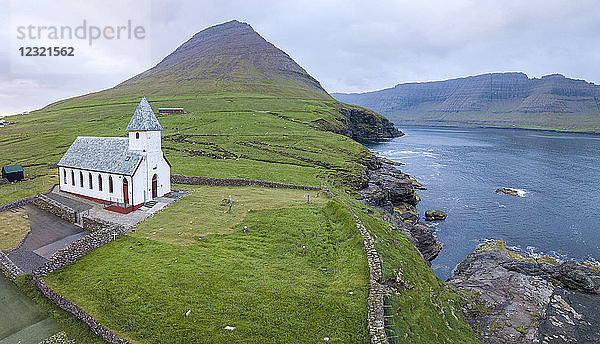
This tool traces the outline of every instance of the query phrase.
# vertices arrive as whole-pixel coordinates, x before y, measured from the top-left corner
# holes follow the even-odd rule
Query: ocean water
[[[435,273],[444,280],[451,277],[453,269],[484,239],[502,239],[510,246],[533,254],[549,254],[561,259],[600,260],[600,136],[577,134],[558,134],[535,131],[496,129],[401,128],[405,136],[380,143],[368,144],[369,148],[381,156],[407,164],[401,170],[416,177],[428,190],[418,191],[422,199],[417,208],[422,216],[427,209],[440,209],[447,212],[448,219],[434,224],[438,238],[444,246],[438,257],[431,263]],[[519,196],[512,196],[494,191],[502,186],[518,190]]]

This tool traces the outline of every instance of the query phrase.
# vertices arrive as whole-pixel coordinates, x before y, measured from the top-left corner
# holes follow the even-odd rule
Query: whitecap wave
[[[515,192],[517,196],[522,197],[526,197],[526,194],[528,194],[528,191],[525,189],[514,188],[508,187],[503,187],[498,189],[504,189],[510,191]]]

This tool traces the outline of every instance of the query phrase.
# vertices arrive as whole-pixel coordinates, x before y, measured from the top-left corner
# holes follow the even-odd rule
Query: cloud
[[[383,0],[375,2],[330,0],[320,1],[296,0],[288,1],[194,0],[178,1],[145,0],[126,2],[129,13],[150,10],[149,34],[151,49],[145,60],[133,53],[123,53],[122,48],[108,44],[85,60],[85,72],[67,76],[62,73],[12,73],[6,69],[6,30],[0,30],[0,70],[4,82],[20,79],[34,80],[39,86],[35,96],[20,87],[0,86],[0,113],[36,108],[55,100],[109,87],[154,65],[195,33],[209,26],[233,19],[248,22],[265,38],[288,53],[329,91],[363,91],[390,87],[400,82],[435,80],[496,71],[523,71],[532,76],[556,73],[600,83],[600,70],[596,67],[600,57],[597,31],[600,26],[600,8],[595,1],[517,0],[492,1],[488,0],[420,1]],[[101,1],[91,0],[83,7],[76,0],[58,0],[62,8],[69,9],[72,18],[78,13],[92,19],[109,23],[112,16],[110,11],[94,11]],[[0,15],[0,21],[5,22],[8,14]],[[31,18],[39,17],[40,13],[32,13]]]

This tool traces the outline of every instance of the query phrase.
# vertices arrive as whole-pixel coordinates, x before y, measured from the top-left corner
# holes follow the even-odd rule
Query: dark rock
[[[506,269],[503,265],[513,260],[503,242],[494,242],[479,248],[459,264],[455,270],[454,276],[449,281],[450,285],[469,292],[465,298],[469,300],[463,310],[469,323],[482,343],[527,343],[534,342],[539,336],[539,324],[544,315],[554,288],[553,284],[540,277],[526,275],[519,272]],[[477,297],[469,296],[476,292]]]
[[[499,188],[494,192],[498,193],[501,192],[508,195],[514,196],[518,196],[518,191],[514,189],[503,187],[504,188]]]
[[[583,266],[573,261],[562,263],[559,269],[560,277],[560,281],[566,288],[591,293],[600,294],[600,271]]]
[[[342,125],[331,129],[331,131],[350,137],[358,141],[373,141],[402,136],[405,135],[396,128],[393,123],[381,115],[370,110],[362,108],[349,106],[337,108],[337,112],[341,115],[336,118]]]
[[[433,229],[425,225],[421,224],[411,224],[413,225],[404,226],[404,229],[408,230],[413,239],[413,244],[418,250],[426,261],[429,262],[436,258],[442,248],[442,244],[438,241]]]
[[[600,305],[599,287],[600,283],[600,271],[584,264],[573,262],[561,262],[547,256],[536,259],[524,256],[507,248],[503,241],[488,242],[479,247],[457,266],[453,276],[448,282],[452,286],[477,292],[480,297],[464,309],[469,322],[484,343],[511,343],[532,342],[574,342],[573,338],[591,338],[589,333],[582,336],[579,330],[571,328],[577,324],[588,324],[598,318],[594,307],[587,307],[587,313],[582,315],[573,309],[582,303],[565,302],[559,295],[561,287],[568,288],[567,292],[574,293],[588,302]],[[583,297],[582,291],[588,293],[589,297]],[[565,337],[564,341],[556,339]],[[556,316],[557,311],[561,317]]]
[[[403,173],[398,169],[382,160],[381,168],[366,171],[367,181],[366,186],[357,191],[363,196],[363,202],[374,207],[381,212],[383,218],[406,235],[421,254],[424,260],[428,263],[438,255],[442,247],[441,243],[437,239],[432,228],[418,223],[419,215],[415,207],[420,200],[415,191],[415,185],[422,188],[415,178]]]
[[[439,220],[441,221],[446,219],[448,215],[444,212],[440,210],[432,209],[434,210],[427,210],[425,213],[425,220],[428,221],[434,221]]]
[[[387,164],[383,164],[381,168],[375,170],[371,170],[367,172],[369,178],[367,194],[371,194],[375,196],[374,202],[382,202],[378,200],[381,196],[377,189],[384,193],[384,198],[393,205],[398,205],[402,203],[407,203],[415,206],[419,201],[413,183],[414,178],[408,175],[403,173],[396,168]]]
[[[402,222],[405,223],[416,224],[419,220],[419,215],[414,205],[403,203],[393,208],[394,215]]]

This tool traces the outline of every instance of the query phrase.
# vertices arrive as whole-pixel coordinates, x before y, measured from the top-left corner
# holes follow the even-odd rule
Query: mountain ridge
[[[600,86],[584,80],[568,78],[560,74],[552,74],[532,79],[522,72],[508,72],[504,73],[489,73],[439,81],[402,83],[390,88],[362,93],[332,93],[337,100],[370,108],[387,116],[397,124],[512,127],[550,129],[581,131],[600,131]]]

